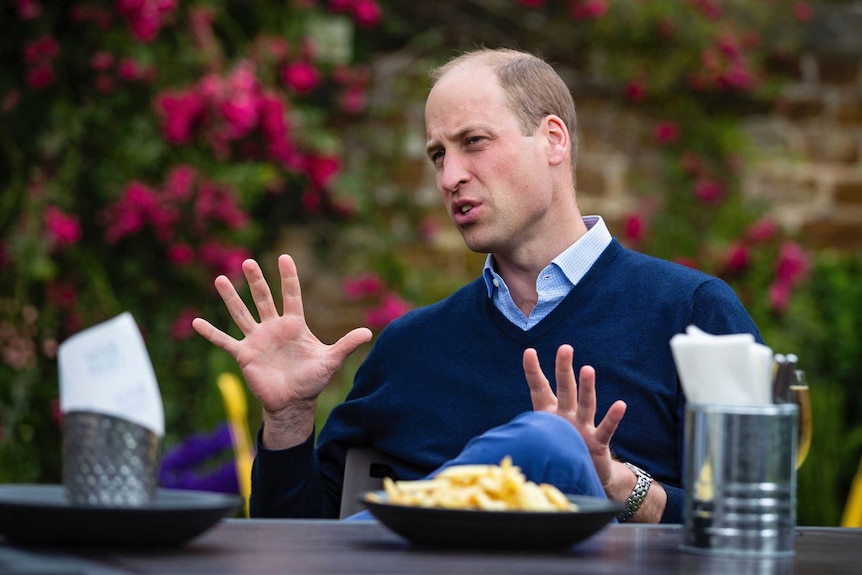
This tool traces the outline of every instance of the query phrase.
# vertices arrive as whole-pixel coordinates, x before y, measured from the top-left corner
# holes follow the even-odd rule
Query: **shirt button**
[[[494,286],[499,288],[500,287],[500,283],[498,279],[494,278],[492,281],[492,282]]]

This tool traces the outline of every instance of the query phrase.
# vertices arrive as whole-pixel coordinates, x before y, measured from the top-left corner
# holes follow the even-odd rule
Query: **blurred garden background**
[[[477,45],[514,47],[539,52],[561,71],[574,93],[580,122],[579,196],[583,213],[600,213],[625,245],[719,275],[737,290],[775,352],[797,353],[812,387],[815,426],[812,451],[799,473],[799,524],[838,525],[862,449],[862,78],[862,5],[858,2],[711,0],[486,0],[418,2],[387,0],[79,0],[8,0],[0,10],[0,366],[0,482],[60,482],[62,478],[56,349],[65,337],[128,310],[142,328],[167,410],[164,449],[175,465],[179,448],[191,464],[181,471],[189,485],[202,485],[227,463],[216,456],[197,466],[222,434],[225,412],[215,379],[236,364],[191,331],[190,320],[199,315],[224,328],[233,325],[211,283],[218,273],[239,279],[241,260],[253,255],[274,280],[276,255],[287,251],[297,260],[309,324],[328,343],[360,324],[378,331],[406,310],[438,300],[481,272],[482,255],[468,253],[440,204],[424,149],[423,111],[428,68]],[[346,394],[363,351],[353,356],[319,403],[319,421]],[[257,407],[250,402],[250,427],[257,428]]]

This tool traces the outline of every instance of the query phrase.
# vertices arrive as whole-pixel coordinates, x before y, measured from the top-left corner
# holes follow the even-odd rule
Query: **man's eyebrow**
[[[485,127],[477,125],[471,125],[473,126],[468,126],[461,129],[449,138],[454,141],[460,141],[465,138],[469,134],[478,131],[489,130]],[[430,140],[426,146],[426,154],[430,156],[431,155],[438,150],[443,147],[439,141],[435,140]]]
[[[437,141],[431,140],[426,145],[426,155],[431,156],[438,150],[442,147]]]

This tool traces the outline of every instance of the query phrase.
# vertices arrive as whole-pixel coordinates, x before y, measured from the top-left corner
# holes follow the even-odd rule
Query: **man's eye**
[[[443,151],[438,151],[431,154],[430,158],[432,162],[436,164],[441,161],[444,155]]]
[[[484,138],[480,136],[473,136],[466,139],[467,146],[468,145],[470,145],[475,144],[481,142]]]

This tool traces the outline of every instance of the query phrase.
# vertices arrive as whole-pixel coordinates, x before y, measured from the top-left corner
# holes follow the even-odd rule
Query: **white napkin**
[[[689,326],[686,333],[673,336],[670,342],[672,353],[686,398],[688,402],[733,405],[756,405],[771,404],[771,374],[773,357],[771,348],[756,342],[751,334],[714,335],[706,333],[695,326]]]
[[[153,368],[140,332],[130,313],[126,312],[112,319],[87,329],[69,338],[59,346],[58,355],[61,412],[66,413],[72,411],[85,411],[101,413],[128,420],[151,430],[160,437],[164,437],[164,414],[162,400]]]

